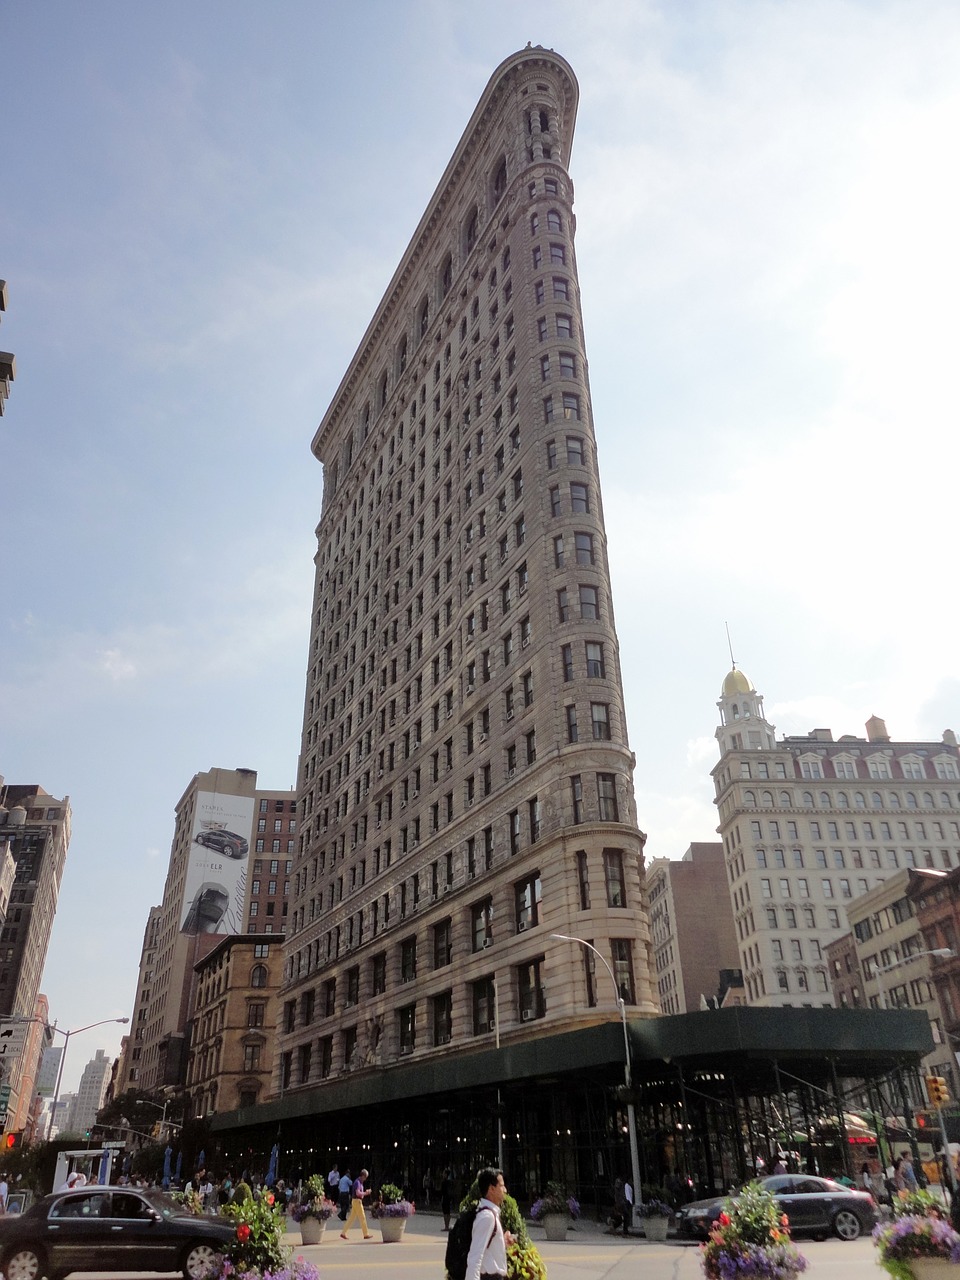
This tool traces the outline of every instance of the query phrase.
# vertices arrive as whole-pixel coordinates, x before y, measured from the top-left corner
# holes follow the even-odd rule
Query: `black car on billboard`
[[[214,850],[229,858],[237,860],[244,858],[248,854],[249,843],[242,835],[218,827],[200,831],[195,837],[195,842],[203,846]]]
[[[775,1197],[782,1211],[787,1215],[792,1235],[810,1235],[823,1238],[833,1233],[842,1240],[853,1240],[872,1230],[877,1220],[877,1206],[869,1193],[848,1188],[833,1180],[802,1174],[786,1174],[766,1177],[760,1180],[760,1186]],[[705,1240],[728,1198],[736,1199],[735,1193],[732,1197],[718,1196],[684,1205],[676,1214],[677,1235],[682,1239]]]
[[[0,1216],[0,1268],[6,1280],[61,1280],[73,1271],[117,1272],[179,1272],[188,1280],[201,1280],[225,1245],[235,1238],[235,1225],[222,1218],[193,1216],[163,1193],[123,1187],[91,1186],[42,1197],[22,1214]]]
[[[230,900],[229,894],[223,885],[208,882],[201,885],[197,891],[182,925],[181,931],[189,934],[214,933],[218,931],[229,906]]]

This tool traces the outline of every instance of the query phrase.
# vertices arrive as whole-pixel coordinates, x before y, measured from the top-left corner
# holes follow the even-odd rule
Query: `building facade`
[[[705,1003],[721,1001],[727,994],[729,979],[721,976],[739,968],[739,953],[732,910],[729,905],[726,867],[721,842],[699,842],[691,844],[681,860],[655,859],[649,865],[647,875],[650,922],[658,996],[664,1015],[698,1011]],[[733,1003],[743,999],[739,988],[729,996]]]
[[[103,1049],[98,1049],[93,1059],[89,1060],[83,1071],[77,1092],[74,1096],[68,1115],[61,1131],[84,1136],[93,1128],[104,1098],[111,1075],[112,1061]]]
[[[128,1052],[120,1075],[121,1091],[134,1087],[148,1092],[185,1086],[192,1019],[196,1001],[196,966],[228,936],[244,933],[252,923],[262,932],[282,932],[286,915],[286,896],[293,859],[285,847],[294,837],[291,792],[258,791],[256,771],[248,769],[214,769],[195,775],[177,805],[174,831],[162,905],[152,909],[145,933]],[[282,822],[284,831],[273,835],[274,822]],[[279,857],[273,854],[274,841],[283,844]]]
[[[712,772],[747,999],[753,1005],[833,1004],[825,947],[848,930],[847,907],[900,869],[911,867],[950,869],[960,864],[960,757],[954,732],[946,731],[941,742],[892,742],[881,719],[868,720],[866,738],[845,735],[836,741],[828,728],[779,740],[764,714],[763,700],[744,673],[734,667],[723,682],[717,735],[721,757]]]
[[[285,1008],[277,1089],[287,1092],[342,1074],[449,1056],[616,1016],[606,973],[586,948],[550,939],[554,931],[592,939],[633,1016],[655,1014],[643,874],[643,835],[637,827],[576,268],[572,184],[567,170],[577,101],[576,81],[564,60],[539,47],[506,59],[490,82],[312,443],[324,473],[299,781],[301,826],[284,979]]]
[[[5,784],[0,777],[0,939],[0,1018],[25,1019],[24,1048],[11,1067],[5,1084],[10,1090],[3,1126],[5,1131],[27,1130],[34,1102],[34,1084],[44,1037],[46,1002],[39,989],[48,949],[71,832],[71,811],[69,797],[58,800],[37,785]]]
[[[0,350],[0,416],[2,416],[10,389],[10,384],[15,380],[16,363],[14,355]],[[8,294],[6,281],[0,279],[0,319],[7,308]]]
[[[196,999],[187,1072],[186,1087],[193,1100],[192,1115],[205,1116],[221,1111],[254,1107],[269,1095],[273,1071],[279,1010],[278,993],[282,968],[282,940],[274,933],[248,934],[224,937],[197,967]]]

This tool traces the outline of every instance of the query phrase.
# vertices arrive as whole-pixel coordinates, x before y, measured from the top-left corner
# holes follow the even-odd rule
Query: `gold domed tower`
[[[734,665],[724,678],[720,698],[717,704],[720,711],[720,724],[716,731],[721,756],[729,750],[757,749],[772,748],[775,744],[775,727],[765,720],[763,709],[763,700],[748,677]]]

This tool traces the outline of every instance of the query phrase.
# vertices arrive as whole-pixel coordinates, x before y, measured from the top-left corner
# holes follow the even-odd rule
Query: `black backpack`
[[[473,1228],[478,1210],[477,1206],[472,1206],[459,1214],[448,1235],[445,1256],[445,1269],[450,1280],[465,1280],[468,1257],[472,1241]],[[496,1230],[496,1220],[487,1243],[488,1247]]]

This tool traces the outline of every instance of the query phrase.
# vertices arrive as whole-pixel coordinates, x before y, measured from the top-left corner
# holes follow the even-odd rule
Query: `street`
[[[701,1280],[698,1245],[670,1242],[662,1244],[610,1236],[592,1223],[580,1223],[562,1243],[547,1243],[540,1228],[532,1227],[531,1234],[547,1264],[548,1280],[654,1280]],[[302,1247],[297,1233],[287,1234],[286,1241],[295,1245],[294,1254],[318,1265],[322,1280],[356,1280],[363,1277],[409,1277],[413,1280],[444,1280],[443,1260],[446,1236],[442,1233],[440,1219],[436,1214],[420,1213],[409,1220],[403,1240],[399,1244],[383,1245],[374,1221],[369,1222],[375,1238],[365,1243],[356,1229],[350,1242],[340,1240],[335,1218],[327,1229],[321,1245]],[[877,1280],[875,1252],[869,1236],[849,1244],[832,1239],[824,1242],[801,1240],[797,1246],[807,1259],[809,1280]]]

